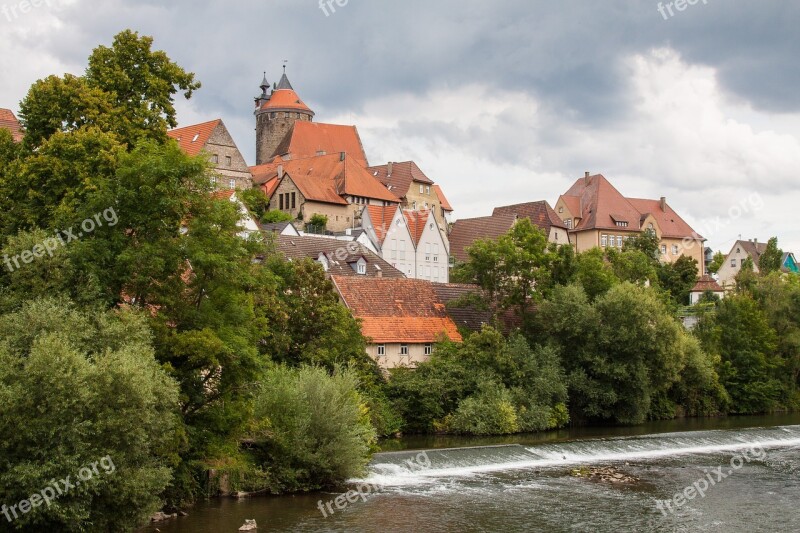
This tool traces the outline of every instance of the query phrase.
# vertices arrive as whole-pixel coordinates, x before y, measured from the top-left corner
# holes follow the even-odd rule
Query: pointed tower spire
[[[266,77],[266,73],[264,70],[264,73],[262,81],[260,85],[260,87],[262,90],[262,94],[266,94],[267,90],[271,87]]]

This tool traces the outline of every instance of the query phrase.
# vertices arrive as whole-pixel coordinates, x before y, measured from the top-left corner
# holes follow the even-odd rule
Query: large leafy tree
[[[661,265],[659,272],[660,283],[662,288],[669,292],[674,302],[679,305],[688,305],[690,292],[697,282],[699,278],[698,264],[696,260],[686,255],[683,255],[674,262]]]
[[[0,502],[18,502],[69,476],[75,482],[80,470],[102,460],[102,467],[91,479],[54,498],[50,505],[41,505],[14,521],[12,527],[22,531],[124,531],[134,529],[162,505],[158,495],[167,486],[183,440],[178,414],[178,387],[155,361],[150,335],[143,315],[127,311],[107,312],[85,312],[63,302],[48,299],[29,302],[17,312],[0,316]]]

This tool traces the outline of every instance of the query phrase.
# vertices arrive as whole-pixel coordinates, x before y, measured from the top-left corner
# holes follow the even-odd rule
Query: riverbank
[[[800,414],[656,422],[629,428],[580,428],[539,434],[492,438],[448,437],[407,437],[390,445],[405,450],[376,454],[366,479],[354,481],[353,488],[364,482],[382,490],[323,517],[318,502],[334,500],[339,494],[322,493],[239,499],[219,499],[199,504],[189,511],[189,516],[156,525],[162,533],[192,532],[203,533],[234,531],[247,519],[255,519],[265,531],[406,531],[442,527],[464,531],[585,530],[608,531],[618,529],[670,530],[699,520],[722,519],[728,515],[740,517],[727,532],[749,524],[752,531],[759,526],[741,516],[745,509],[752,511],[768,496],[764,491],[777,493],[777,512],[785,506],[787,521],[800,492],[796,473],[800,464]],[[728,464],[741,445],[754,442],[770,443],[765,460],[749,463],[703,498],[663,516],[656,505],[698,480],[705,470]],[[597,483],[572,475],[575,465],[616,466],[640,482],[621,485]],[[430,468],[409,468],[406,459],[425,449]],[[141,532],[156,532],[155,526]]]

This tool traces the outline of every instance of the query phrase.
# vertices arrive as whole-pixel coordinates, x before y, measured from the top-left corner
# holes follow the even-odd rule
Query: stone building
[[[271,161],[276,150],[297,121],[312,122],[315,113],[298,97],[285,73],[271,91],[265,74],[261,84],[262,94],[255,99],[256,137],[256,165],[260,165]]]
[[[228,130],[221,119],[217,119],[208,122],[179,128],[169,131],[168,135],[177,141],[182,150],[192,156],[198,156],[202,151],[206,153],[214,166],[215,174],[212,178],[217,189],[248,189],[252,187],[252,177],[247,164]]]

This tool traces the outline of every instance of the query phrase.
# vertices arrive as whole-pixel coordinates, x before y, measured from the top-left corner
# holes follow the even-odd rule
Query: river
[[[184,533],[236,532],[246,519],[256,519],[260,531],[321,532],[533,531],[552,532],[647,532],[652,531],[785,532],[800,531],[800,414],[759,417],[738,417],[668,421],[623,428],[581,428],[537,434],[489,438],[438,437],[410,437],[384,443],[384,449],[394,450],[376,454],[364,479],[352,480],[350,496],[339,493],[318,493],[289,496],[212,500],[189,509],[189,515],[146,528],[141,532]],[[639,480],[631,483],[611,483],[585,477],[591,467],[613,467],[613,471]]]

